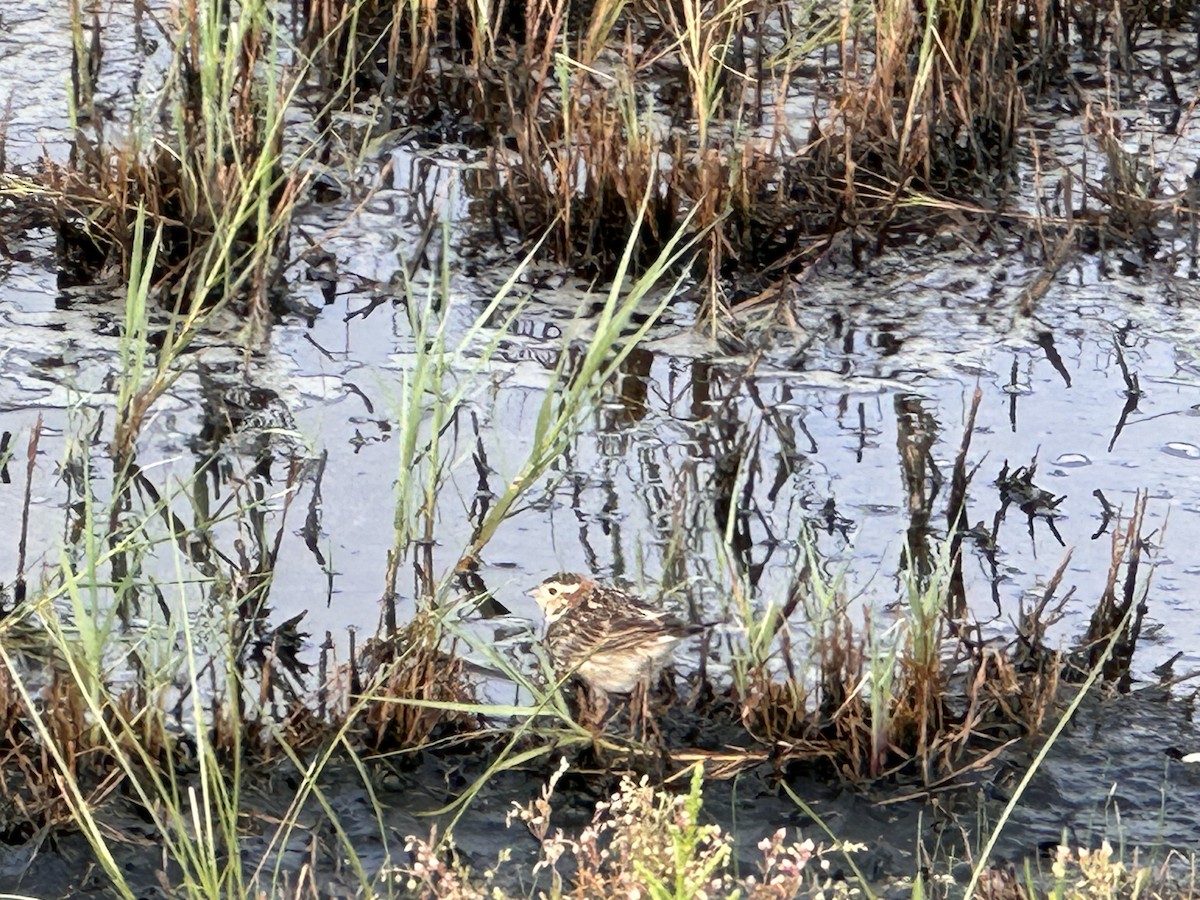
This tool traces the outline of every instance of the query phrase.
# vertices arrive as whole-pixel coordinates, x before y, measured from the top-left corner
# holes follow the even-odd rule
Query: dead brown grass
[[[623,249],[641,197],[652,197],[636,258],[648,261],[689,214],[692,228],[706,234],[700,265],[713,315],[717,317],[779,275],[805,267],[837,232],[877,244],[933,228],[958,200],[987,218],[1001,205],[1025,123],[1026,99],[1064,81],[1068,54],[1128,45],[1141,29],[1167,15],[1138,3],[1102,4],[1000,3],[939,5],[933,15],[910,3],[877,0],[860,11],[817,4],[808,9],[760,0],[635,0],[411,3],[397,9],[373,2],[311,0],[309,36],[327,52],[330,72],[353,72],[338,83],[382,89],[388,127],[401,117],[438,140],[464,140],[485,151],[491,170],[474,188],[523,237],[548,234],[559,260],[587,272],[609,273]],[[1112,229],[1136,240],[1154,218],[1181,212],[1179,202],[1148,202],[1148,172],[1130,157],[1095,196],[1114,210]],[[807,134],[795,133],[797,115],[811,118]],[[739,274],[738,294],[730,294],[729,277]]]
[[[63,283],[93,283],[116,278],[125,284],[141,261],[134,259],[138,223],[144,215],[147,247],[156,232],[161,238],[160,252],[153,262],[154,281],[167,308],[187,310],[235,298],[249,314],[261,320],[268,308],[269,290],[279,271],[282,243],[301,183],[297,173],[284,171],[279,116],[290,95],[293,74],[284,66],[268,87],[262,76],[265,66],[275,66],[271,18],[225,11],[239,21],[209,21],[213,6],[197,2],[183,6],[169,22],[150,18],[142,27],[161,30],[160,39],[176,48],[159,96],[145,98],[150,126],[132,122],[120,139],[106,123],[111,113],[95,106],[96,87],[104,66],[104,25],[97,15],[88,19],[78,4],[72,4],[74,28],[73,103],[77,118],[72,155],[66,163],[44,160],[40,180],[44,189],[37,201],[57,232]],[[236,46],[220,41],[236,33]]]
[[[777,765],[788,759],[829,759],[846,779],[858,782],[900,773],[918,777],[927,788],[943,785],[990,762],[1012,739],[1040,737],[1084,675],[1100,664],[1100,655],[1117,628],[1125,628],[1102,672],[1104,683],[1118,690],[1128,690],[1132,657],[1146,609],[1148,537],[1141,533],[1146,499],[1140,496],[1130,517],[1114,535],[1108,588],[1100,599],[1091,626],[1074,651],[1065,653],[1047,647],[1045,631],[1059,619],[1074,590],[1060,590],[1071,554],[1067,553],[1037,602],[1021,612],[1017,636],[1005,647],[986,641],[962,614],[947,618],[955,605],[950,559],[926,586],[940,598],[936,620],[925,623],[910,618],[910,631],[894,655],[880,654],[870,620],[855,628],[843,597],[825,617],[809,601],[805,606],[812,642],[802,650],[793,647],[783,624],[800,604],[790,604],[778,618],[773,652],[748,673],[746,692],[727,696],[758,746],[773,747]],[[746,767],[761,764],[762,757],[749,749],[742,760]],[[733,759],[722,759],[720,771],[728,774],[740,768]],[[824,587],[809,587],[809,593],[819,594]]]
[[[475,702],[474,692],[465,675],[463,662],[455,653],[453,644],[444,647],[445,636],[432,613],[426,612],[417,615],[392,637],[370,641],[353,665],[362,673],[355,678],[363,683],[361,723],[369,744],[376,749],[419,749],[448,734],[473,730],[480,724],[473,715],[456,711],[453,705]]]

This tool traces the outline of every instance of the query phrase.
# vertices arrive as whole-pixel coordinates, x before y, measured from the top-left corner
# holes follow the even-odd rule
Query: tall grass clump
[[[346,837],[317,782],[329,756],[313,749],[337,745],[339,721],[317,722],[306,697],[295,690],[294,632],[265,624],[270,578],[269,537],[249,524],[262,515],[254,500],[237,491],[220,514],[186,523],[174,510],[189,506],[191,483],[159,491],[147,473],[131,465],[127,478],[136,488],[103,497],[103,483],[93,475],[86,445],[73,441],[62,466],[78,499],[71,504],[78,516],[57,565],[46,566],[27,600],[6,616],[0,648],[0,685],[4,702],[5,794],[12,828],[47,837],[64,826],[81,832],[108,887],[116,896],[139,897],[139,867],[114,838],[129,805],[154,829],[161,855],[142,863],[141,874],[157,865],[180,897],[213,898],[290,894],[278,857],[279,840],[259,841],[262,824],[247,816],[246,785],[263,766],[284,757],[302,773],[297,802],[273,828],[291,832],[312,804],[321,805],[337,836]],[[363,884],[371,883],[348,840],[338,848]],[[231,536],[238,549],[217,546]]]
[[[118,476],[117,495],[136,455],[137,440],[157,400],[180,377],[179,358],[214,316],[227,309],[237,315],[224,320],[246,344],[261,339],[282,274],[291,214],[304,182],[299,170],[311,147],[285,152],[285,113],[306,67],[288,45],[276,8],[262,0],[231,5],[220,0],[199,0],[174,7],[157,19],[140,6],[131,11],[133,28],[158,28],[162,49],[143,60],[152,76],[124,108],[100,107],[109,80],[130,75],[106,71],[106,43],[119,41],[124,20],[105,22],[71,2],[73,49],[71,108],[74,140],[66,163],[44,160],[40,193],[29,202],[45,207],[58,239],[60,284],[124,284],[126,293],[117,399],[117,425],[111,445]]]
[[[110,890],[120,897],[140,896],[115,835],[114,817],[121,816],[115,798],[126,797],[153,827],[162,856],[157,861],[179,897],[293,896],[276,858],[278,840],[261,841],[247,814],[246,790],[262,776],[252,774],[263,759],[265,709],[250,706],[239,692],[247,687],[235,634],[227,634],[218,648],[193,619],[186,600],[191,586],[179,584],[172,619],[140,635],[114,634],[119,644],[130,646],[141,661],[139,680],[130,688],[116,658],[96,658],[85,631],[77,631],[46,602],[38,608],[44,638],[61,671],[52,688],[57,704],[50,708],[41,700],[48,695],[22,676],[12,680],[23,707],[22,723],[33,731],[41,752],[41,768],[25,767],[23,814],[36,817],[44,828],[68,826],[81,831]],[[306,801],[315,797],[340,840],[339,851],[364,886],[371,881],[317,783],[327,755],[310,762],[285,721],[269,728],[271,742],[300,769],[302,790],[286,816],[273,825],[280,834],[297,829]],[[1,646],[0,661],[10,676],[25,669]],[[18,758],[30,759],[26,748],[17,750]],[[41,798],[41,809],[28,801]]]
[[[950,215],[989,221],[1005,206],[1027,122],[1026,105],[1067,77],[1067,60],[1080,52],[1131,74],[1139,64],[1127,48],[1152,21],[1178,21],[1179,13],[1152,16],[1142,3],[1083,4],[957,3],[912,4],[890,0],[837,4],[804,1],[785,8],[757,0],[567,3],[560,0],[383,4],[366,0],[312,0],[306,20],[308,45],[319,46],[333,104],[369,97],[380,113],[374,137],[405,123],[416,142],[464,142],[489,164],[466,180],[493,220],[479,225],[494,240],[512,228],[522,239],[542,238],[560,261],[578,270],[608,278],[616,269],[630,235],[637,233],[633,263],[648,266],[684,223],[705,238],[696,257],[712,326],[732,324],[731,309],[748,300],[778,296],[789,273],[806,267],[832,247],[831,236],[849,232],[855,260],[868,247],[934,229]],[[1112,236],[1125,241],[1145,238],[1141,220],[1181,215],[1186,204],[1157,190],[1151,169],[1111,165],[1114,176],[1088,193],[1116,213]]]
[[[847,595],[841,574],[829,575],[810,531],[804,532],[796,579],[784,603],[742,600],[742,589],[735,589],[731,617],[741,635],[733,644],[731,695],[743,724],[757,741],[783,747],[795,758],[828,757],[846,778],[859,781],[906,769],[930,784],[942,781],[977,757],[991,752],[1014,722],[1034,735],[1056,701],[1055,654],[1045,653],[1046,665],[1017,671],[1013,658],[962,638],[967,624],[950,616],[955,552],[949,539],[939,542],[932,569],[919,573],[910,564],[900,573],[898,601],[886,608],[864,607]],[[1041,648],[1041,635],[1028,638]]]
[[[1144,29],[1180,20],[1189,4],[1169,4],[1157,15],[1143,3],[907,3],[894,0],[831,4],[810,0],[784,7],[759,0],[567,3],[563,0],[450,0],[444,3],[312,0],[297,6],[297,52],[282,39],[279,19],[262,0],[237,6],[203,0],[181,11],[172,31],[158,115],[142,111],[119,147],[101,129],[95,87],[105,65],[99,22],[74,5],[74,99],[80,126],[74,165],[54,171],[64,258],[85,275],[130,260],[134,211],[144,205],[153,229],[164,228],[157,274],[172,278],[175,306],[241,293],[260,312],[277,263],[278,242],[300,189],[293,165],[281,165],[282,114],[300,77],[323,89],[313,120],[328,135],[338,109],[370,114],[371,124],[347,143],[364,150],[401,133],[419,144],[465,143],[485,165],[470,168],[465,181],[490,220],[475,224],[492,239],[541,239],[565,265],[607,278],[615,272],[633,234],[635,268],[650,266],[681,227],[705,238],[694,258],[713,326],[732,323],[731,309],[746,301],[780,296],[788,277],[832,249],[832,236],[847,232],[856,261],[865,248],[936,228],[949,215],[991,221],[1006,205],[1029,102],[1065,79],[1073,55],[1101,62],[1116,83],[1142,66],[1130,49]],[[1107,176],[1086,190],[1113,217],[1096,219],[1107,237],[1152,246],[1153,224],[1186,214],[1186,200],[1163,189],[1154,171],[1104,139]],[[1117,119],[1115,94],[1101,114]]]
[[[74,281],[91,281],[113,271],[127,282],[134,269],[141,217],[159,237],[160,253],[153,261],[154,283],[164,288],[163,306],[189,314],[237,298],[255,326],[262,324],[270,291],[279,274],[283,241],[300,184],[294,165],[283,165],[284,112],[294,90],[297,68],[286,63],[287,53],[273,7],[260,0],[232,5],[215,0],[199,0],[176,7],[162,29],[169,52],[149,64],[162,66],[162,80],[149,95],[136,98],[134,109],[118,113],[128,122],[121,138],[103,127],[108,111],[95,108],[95,86],[103,77],[104,26],[95,17],[87,28],[81,6],[73,2],[74,43],[73,100],[75,143],[68,165],[47,164],[47,178],[57,200],[54,207],[64,273]]]
[[[862,142],[856,153],[867,154],[869,141],[876,140],[883,167],[866,165],[864,175],[885,176],[891,185],[876,184],[876,196],[894,205],[907,185],[914,181],[926,189],[954,193],[969,178],[979,178],[976,189],[985,187],[995,174],[1005,172],[1017,135],[1022,110],[1014,55],[1016,30],[1023,11],[1015,1],[986,4],[936,3],[921,8],[892,0],[876,0],[874,20],[874,48],[876,64],[862,87],[861,104],[854,112],[849,131]],[[848,99],[859,93],[851,87],[843,93]],[[852,177],[847,184],[848,190],[855,190]],[[1045,29],[1050,22],[1043,20],[1038,27]]]
[[[834,7],[809,1],[785,10],[757,0],[636,4],[614,0],[579,5],[553,1],[388,5],[328,1],[310,4],[310,38],[339,49],[328,70],[371,74],[386,90],[380,98],[388,123],[400,115],[423,125],[436,140],[447,136],[446,104],[463,121],[483,124],[453,136],[480,147],[492,164],[491,188],[522,235],[551,234],[550,246],[564,262],[610,275],[638,218],[639,198],[650,196],[633,259],[651,261],[685,221],[707,235],[702,258],[712,286],[739,267],[792,266],[806,258],[815,239],[850,225],[883,226],[899,213],[918,187],[927,193],[977,188],[1007,167],[1021,112],[1013,56],[1019,12],[1016,4],[943,4],[921,9],[887,0]],[[813,95],[800,117],[808,131],[796,130],[797,93]]]
[[[594,739],[574,721],[548,665],[532,674],[505,657],[463,621],[484,599],[472,579],[490,542],[526,497],[544,488],[543,480],[613,381],[624,360],[655,322],[681,283],[669,277],[676,261],[692,249],[681,233],[669,241],[662,258],[641,276],[628,275],[633,241],[587,337],[569,335],[556,360],[540,405],[526,455],[504,476],[504,487],[472,517],[470,542],[451,559],[435,558],[438,498],[465,458],[456,456],[447,435],[449,425],[479,402],[473,388],[524,301],[511,296],[521,271],[513,273],[454,346],[449,343],[448,323],[453,319],[448,272],[444,269],[425,286],[406,283],[414,359],[402,379],[396,418],[399,460],[393,518],[394,538],[389,555],[379,637],[371,645],[372,673],[365,691],[367,721],[382,745],[405,753],[455,731],[497,737],[496,729],[482,727],[481,721],[517,722],[513,733],[498,732],[504,745],[493,765],[495,770],[550,753],[553,748]],[[525,704],[491,705],[477,701],[461,679],[460,652],[470,652],[507,677],[529,701]],[[398,577],[404,564],[412,566],[412,594],[406,597]],[[539,737],[544,739],[532,749],[516,750]],[[398,612],[402,602],[411,610],[406,619]],[[468,794],[483,787],[489,772]]]

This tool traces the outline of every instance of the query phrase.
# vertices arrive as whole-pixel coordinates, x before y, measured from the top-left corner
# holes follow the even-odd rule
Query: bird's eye
[[[547,590],[548,594],[552,596],[556,595],[559,592],[557,587],[548,587]]]

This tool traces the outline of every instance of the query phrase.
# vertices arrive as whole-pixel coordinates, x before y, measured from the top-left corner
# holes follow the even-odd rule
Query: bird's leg
[[[645,693],[643,681],[639,681],[634,687],[628,698],[628,723],[630,740],[635,742],[638,738],[639,724],[644,721]]]
[[[604,730],[604,716],[609,706],[609,698],[605,691],[593,688],[585,682],[580,681],[577,694],[579,706],[580,725],[597,735]]]
[[[679,698],[679,693],[676,684],[675,672],[673,666],[668,666],[659,674],[658,681],[658,689],[666,699],[669,708],[678,702]]]
[[[582,681],[576,681],[576,696],[579,724],[592,731],[591,711],[592,709],[591,692],[586,684]]]
[[[593,692],[593,699],[595,714],[595,721],[599,729],[603,731],[606,724],[605,717],[610,705],[610,699],[608,693],[602,689],[597,688]]]
[[[650,684],[648,678],[643,678],[636,685],[630,697],[629,710],[631,739],[638,740],[640,735],[640,740],[648,740],[652,734],[656,737],[662,737],[650,709]]]

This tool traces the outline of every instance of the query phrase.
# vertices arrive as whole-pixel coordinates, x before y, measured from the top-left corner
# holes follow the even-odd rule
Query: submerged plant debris
[[[831,4],[716,0],[397,4],[379,2],[78,4],[4,9],[0,28],[0,424],[0,889],[32,896],[431,896],[1033,896],[1191,896],[1200,778],[1193,769],[1200,486],[1198,3]],[[554,572],[584,572],[698,624],[660,680],[598,708],[544,643],[544,617],[526,590]]]

